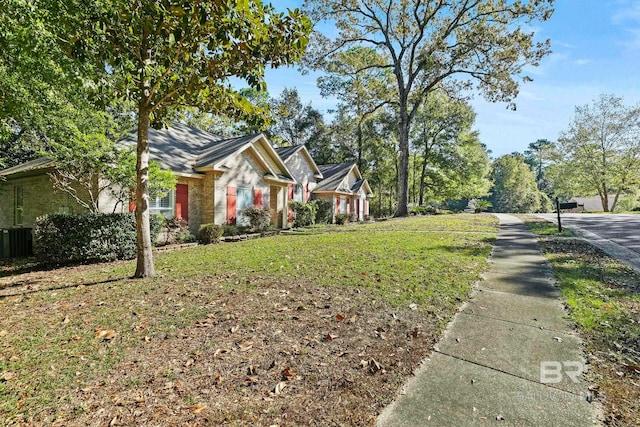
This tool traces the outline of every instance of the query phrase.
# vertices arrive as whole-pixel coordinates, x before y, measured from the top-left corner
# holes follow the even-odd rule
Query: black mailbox
[[[559,203],[559,207],[561,210],[570,209],[576,209],[578,206],[577,202],[566,202],[562,203]]]

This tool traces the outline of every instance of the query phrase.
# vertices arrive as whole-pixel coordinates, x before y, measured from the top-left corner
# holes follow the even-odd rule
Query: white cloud
[[[591,62],[589,59],[586,59],[582,58],[574,61],[575,64],[579,66],[583,66],[586,65]]]

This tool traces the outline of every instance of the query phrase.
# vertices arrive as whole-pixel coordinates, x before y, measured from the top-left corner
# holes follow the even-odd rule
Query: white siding
[[[309,191],[311,192],[316,188],[315,174],[305,156],[299,151],[286,160],[285,164],[293,176],[295,181],[303,185],[309,184]]]
[[[227,161],[224,166],[230,170],[216,179],[215,184],[215,224],[225,224],[227,216],[227,186],[250,188],[253,190],[257,189],[262,191],[263,195],[269,192],[269,185],[263,181],[264,171],[258,165],[247,151],[245,151],[234,156]]]

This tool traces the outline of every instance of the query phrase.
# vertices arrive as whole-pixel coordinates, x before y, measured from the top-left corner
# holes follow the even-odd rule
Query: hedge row
[[[54,214],[41,217],[37,219],[34,231],[34,254],[40,262],[52,265],[59,265],[111,261],[121,259],[132,259],[136,257],[136,227],[134,214],[101,214],[88,213],[71,215],[61,214]],[[159,215],[151,215],[151,229],[152,241],[155,241],[164,222],[164,218]]]

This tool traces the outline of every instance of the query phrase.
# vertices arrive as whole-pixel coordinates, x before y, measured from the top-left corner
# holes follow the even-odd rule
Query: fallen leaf
[[[555,336],[557,337],[553,337],[556,341],[557,339],[557,342],[561,343],[563,341],[562,338]]]
[[[287,383],[282,381],[281,381],[274,387],[273,392],[277,395],[281,393],[283,389],[287,386]]]
[[[66,316],[62,321],[62,323],[67,324],[65,323],[69,323],[70,320],[68,316]]]
[[[640,373],[640,365],[627,365],[627,369],[632,370],[630,371],[635,371],[639,373]]]
[[[17,377],[17,374],[13,372],[7,371],[0,373],[0,380],[4,381],[8,381],[13,379]]]
[[[355,323],[357,320],[357,315],[353,315],[349,320],[349,323]]]
[[[415,303],[413,303],[409,305],[409,308],[414,311],[418,309],[418,305]]]
[[[221,354],[227,353],[230,351],[227,349],[216,349],[214,353],[214,357],[215,357]]]
[[[614,309],[614,307],[610,305],[603,305],[602,308],[612,310],[610,309]]]
[[[117,334],[115,330],[109,329],[102,329],[100,328],[96,330],[96,332],[95,337],[100,339],[107,340],[105,341],[111,340],[116,337]]]
[[[234,326],[230,328],[230,332],[233,333],[237,332],[239,329],[239,325],[235,325],[237,326]]]
[[[240,344],[239,343],[239,347],[240,351],[245,352],[249,350],[253,347],[253,343],[249,341],[247,341]]]
[[[374,373],[382,369],[382,367],[374,358],[370,359],[368,363],[370,372],[373,373]]]
[[[290,367],[288,366],[283,370],[282,375],[284,379],[287,379],[293,377],[294,375]]]
[[[504,421],[506,419],[501,415],[497,415],[496,418],[496,420],[500,421]]]
[[[336,335],[330,333],[326,335],[325,339],[328,341],[332,341],[340,336]]]
[[[0,330],[0,338],[4,337],[9,333],[6,330]]]
[[[336,317],[337,321],[342,321],[346,318],[341,314],[337,314]]]
[[[247,375],[257,375],[257,371],[255,366],[253,365],[248,366]]]
[[[189,410],[193,413],[199,413],[206,409],[207,405],[202,403],[200,404],[198,404],[183,408]]]

